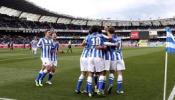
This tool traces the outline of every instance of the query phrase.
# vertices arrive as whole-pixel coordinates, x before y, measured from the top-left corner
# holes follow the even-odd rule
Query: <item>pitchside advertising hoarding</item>
[[[131,31],[131,35],[130,38],[133,39],[139,39],[139,32],[137,31]]]
[[[139,39],[144,40],[148,40],[149,38],[149,31],[140,31],[139,34]]]
[[[13,48],[24,48],[24,44],[13,44]],[[9,44],[0,44],[0,48],[9,48],[8,45]],[[68,44],[60,44],[60,48],[67,48]],[[78,44],[72,44],[72,47],[82,47],[82,45]],[[25,48],[30,48],[30,44],[25,44]]]
[[[13,47],[16,48],[24,48],[24,44],[13,44]],[[8,48],[8,44],[0,44],[0,48]],[[25,44],[25,48],[29,48],[30,46],[30,44]]]
[[[140,39],[145,40],[149,39],[149,31],[131,31],[131,32],[130,38],[133,39]]]
[[[148,46],[149,32],[150,31],[131,31],[131,37],[130,38],[134,40],[139,40],[138,43],[139,47],[147,47]]]

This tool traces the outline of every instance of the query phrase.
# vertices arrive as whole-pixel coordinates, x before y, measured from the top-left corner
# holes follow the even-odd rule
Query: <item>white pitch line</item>
[[[16,100],[16,99],[4,98],[0,98],[0,100]]]
[[[173,100],[175,96],[175,85],[168,99],[169,100]]]
[[[25,58],[21,58],[11,59],[6,59],[0,60],[0,62],[11,60],[18,60],[30,58],[36,58],[34,57],[23,57]]]

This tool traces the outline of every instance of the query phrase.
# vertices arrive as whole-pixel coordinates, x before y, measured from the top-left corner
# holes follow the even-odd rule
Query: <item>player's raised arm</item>
[[[112,35],[115,31],[115,29],[114,28],[109,26],[105,26],[104,29],[106,31],[106,35],[103,35],[103,38],[110,40],[112,39]]]

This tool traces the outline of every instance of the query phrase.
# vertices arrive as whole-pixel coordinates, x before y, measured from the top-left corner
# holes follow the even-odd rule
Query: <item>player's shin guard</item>
[[[34,51],[34,55],[38,54],[37,53],[37,51]]]
[[[92,93],[92,77],[88,76],[87,81],[88,89],[88,93]]]
[[[85,91],[83,92],[88,93],[88,82],[87,82],[85,87]]]
[[[109,76],[109,85],[107,90],[109,95],[110,93],[111,95],[113,84],[114,78],[114,74],[112,73],[110,73]]]
[[[47,70],[44,70],[39,80],[41,80],[42,81],[46,75],[47,74]]]
[[[99,76],[98,87],[99,91],[103,91],[104,80],[104,76],[102,75]]]
[[[118,75],[117,84],[117,92],[118,92],[122,91],[122,87],[123,79],[122,75]]]
[[[112,86],[113,86],[114,76],[113,72],[112,74],[111,72],[109,75],[109,85]]]
[[[77,91],[81,91],[80,90],[84,77],[85,76],[81,74],[79,77],[76,88]]]
[[[48,76],[48,81],[52,81],[51,80],[53,77],[54,73],[52,72],[50,72]]]
[[[36,81],[40,81],[39,80],[41,77],[43,72],[44,71],[40,70],[38,75],[36,79]]]

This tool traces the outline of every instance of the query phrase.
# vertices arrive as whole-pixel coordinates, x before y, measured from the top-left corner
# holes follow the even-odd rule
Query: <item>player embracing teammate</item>
[[[109,85],[107,90],[110,95],[113,86],[114,76],[115,72],[117,72],[117,87],[116,92],[117,94],[121,94],[125,92],[122,89],[123,77],[122,73],[125,69],[125,66],[122,53],[122,42],[120,37],[119,37],[115,34],[113,33],[115,33],[115,29],[113,27],[109,27],[106,31],[107,31],[107,34],[109,38],[109,43],[106,43],[106,44],[108,48],[109,54],[107,55],[111,56],[108,58],[110,59],[108,64],[107,62],[108,67],[109,65]]]
[[[80,89],[82,82],[82,81],[85,77],[87,75],[86,91],[87,91],[89,97],[92,97],[94,92],[97,92],[98,95],[100,95],[104,96],[105,94],[105,85],[106,77],[109,73],[109,84],[107,90],[107,91],[110,95],[113,85],[115,71],[117,74],[117,86],[116,93],[119,94],[124,93],[122,86],[123,80],[122,72],[125,70],[125,66],[122,55],[121,44],[121,38],[114,34],[115,33],[115,29],[112,27],[105,28],[107,35],[107,36],[103,34],[102,33],[97,26],[93,26],[91,29],[91,34],[86,37],[86,46],[88,49],[86,53],[86,61],[87,59],[86,66],[80,65],[84,67],[86,67],[88,74],[81,74],[77,83],[76,93],[80,93]],[[93,78],[96,78],[93,76],[98,76],[98,81],[95,88],[97,88],[97,91],[94,91],[93,84]],[[81,59],[80,62],[81,63],[82,63]]]

